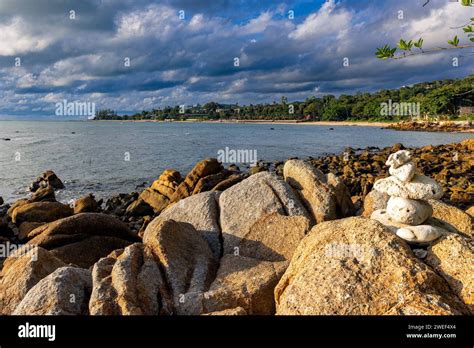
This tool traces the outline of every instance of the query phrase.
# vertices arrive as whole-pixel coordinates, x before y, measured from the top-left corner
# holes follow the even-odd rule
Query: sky
[[[444,51],[397,60],[381,61],[374,56],[375,48],[388,44],[394,46],[400,38],[413,39],[423,36],[425,48],[447,46],[446,41],[458,34],[461,44],[470,44],[460,26],[468,22],[474,11],[450,0],[431,0],[423,7],[426,0],[299,0],[173,0],[154,1],[134,0],[0,0],[0,117],[54,117],[57,102],[94,102],[96,109],[111,108],[122,114],[172,105],[191,105],[209,102],[251,104],[278,101],[285,95],[289,101],[303,100],[311,96],[350,94],[395,88],[416,83],[441,79],[465,77],[473,73],[473,48]],[[459,57],[458,67],[452,65],[453,57]]]

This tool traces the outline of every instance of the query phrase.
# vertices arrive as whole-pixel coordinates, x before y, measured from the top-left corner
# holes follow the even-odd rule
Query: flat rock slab
[[[442,187],[434,180],[423,175],[415,174],[411,182],[408,183],[401,181],[395,177],[391,176],[387,178],[377,180],[374,185],[374,189],[387,194],[392,197],[399,197],[411,199],[425,200],[432,199],[440,199],[443,195]]]

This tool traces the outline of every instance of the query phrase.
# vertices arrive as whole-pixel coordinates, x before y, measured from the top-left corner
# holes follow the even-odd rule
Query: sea
[[[0,121],[0,195],[8,203],[27,196],[29,184],[45,171],[51,169],[61,178],[67,188],[56,192],[57,200],[67,202],[92,192],[97,198],[107,198],[116,194],[137,191],[157,178],[164,169],[173,168],[180,171],[183,176],[200,160],[209,157],[218,157],[218,153],[234,154],[249,151],[263,161],[283,161],[291,157],[305,158],[342,153],[347,146],[356,149],[374,146],[382,148],[398,143],[408,146],[436,145],[457,142],[473,137],[471,133],[447,133],[398,131],[364,126],[334,126],[290,124],[246,124],[179,122],[63,121]],[[242,169],[248,167],[249,163],[236,163]]]

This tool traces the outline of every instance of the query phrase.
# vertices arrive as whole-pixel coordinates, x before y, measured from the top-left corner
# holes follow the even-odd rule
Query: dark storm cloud
[[[183,0],[146,1],[142,0],[83,0],[2,0],[0,6],[0,114],[49,114],[55,101],[66,98],[94,101],[100,106],[130,112],[165,105],[203,103],[210,101],[249,103],[278,100],[282,94],[293,100],[326,93],[343,94],[397,87],[427,80],[462,77],[472,73],[472,64],[469,59],[461,58],[459,67],[452,67],[452,58],[460,52],[444,52],[396,61],[378,61],[374,55],[375,49],[387,43],[394,45],[401,36],[411,40],[423,35],[426,45],[433,47],[445,45],[446,40],[460,32],[448,27],[462,24],[471,16],[459,4],[432,0],[428,6],[422,7],[423,1],[406,0],[396,1],[273,1],[241,0],[237,1]],[[287,19],[289,9],[294,11],[295,19]],[[349,67],[343,67],[343,58],[349,59]],[[16,58],[21,58],[21,66],[14,67]],[[69,19],[71,9],[75,11],[76,19]],[[185,19],[177,17],[184,10]],[[233,65],[237,57],[240,65]]]

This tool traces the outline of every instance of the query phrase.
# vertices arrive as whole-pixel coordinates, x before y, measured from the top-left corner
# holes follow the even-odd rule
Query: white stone
[[[426,244],[436,239],[442,235],[448,234],[448,231],[436,226],[431,225],[433,219],[428,219],[424,225],[413,226],[394,221],[384,209],[380,209],[373,212],[370,219],[376,220],[386,226],[389,230],[410,243],[417,244]]]
[[[387,204],[386,210],[389,216],[394,220],[405,224],[414,225],[418,225],[422,223],[428,219],[432,215],[433,211],[431,205],[426,202],[419,200],[415,200],[407,199],[399,197],[390,197]]]
[[[401,228],[397,230],[396,235],[410,242],[415,243],[427,243],[435,240],[441,236],[442,232],[437,228],[433,226],[427,225],[420,225],[416,226],[411,226],[408,228]]]
[[[389,169],[389,173],[394,176],[401,181],[406,182],[408,182],[414,177],[416,168],[414,163],[410,161],[410,162],[404,164],[396,168],[392,166]]]
[[[434,180],[424,175],[415,174],[411,182],[404,182],[393,176],[375,181],[374,189],[387,194],[390,196],[421,200],[436,199],[440,199],[443,195],[442,187]]]
[[[401,150],[391,154],[388,158],[388,159],[385,164],[388,166],[393,166],[391,167],[397,168],[402,165],[406,163],[411,159],[411,155],[409,151],[407,150]]]

